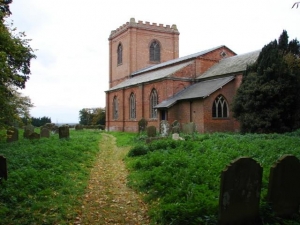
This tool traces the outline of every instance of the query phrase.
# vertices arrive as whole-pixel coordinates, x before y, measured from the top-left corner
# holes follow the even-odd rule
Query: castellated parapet
[[[109,40],[119,35],[124,32],[130,28],[134,28],[139,29],[162,32],[166,33],[170,33],[179,34],[179,32],[176,25],[174,23],[172,26],[168,25],[165,26],[162,24],[157,25],[157,23],[154,23],[150,24],[150,22],[146,22],[140,21],[136,22],[134,17],[129,20],[131,21],[124,24],[115,30],[112,30],[110,36],[109,35]]]

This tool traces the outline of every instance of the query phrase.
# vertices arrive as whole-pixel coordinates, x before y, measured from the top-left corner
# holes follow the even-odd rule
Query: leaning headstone
[[[169,134],[170,130],[170,126],[168,122],[169,121],[163,120],[160,122],[160,132],[162,137],[167,137]]]
[[[172,135],[172,139],[175,140],[184,140],[184,138],[180,137],[178,133],[173,133]]]
[[[156,127],[154,126],[151,126],[147,127],[147,136],[150,137],[155,137],[156,135]]]
[[[271,205],[276,216],[283,217],[289,217],[295,214],[299,213],[300,199],[300,162],[298,158],[292,155],[284,155],[271,167],[270,172],[268,192],[267,198]]]
[[[2,179],[8,180],[7,179],[7,167],[6,158],[1,155],[0,156],[0,183]]]
[[[262,177],[262,167],[256,161],[251,158],[241,157],[231,162],[231,164],[225,168],[222,172],[221,177],[221,182],[219,202],[219,225],[244,224],[256,224],[259,219],[259,208],[260,196]]]
[[[43,138],[41,137],[49,138],[50,136],[50,130],[44,127],[43,127],[40,132],[40,137]]]
[[[18,129],[13,127],[12,127],[8,129],[7,132],[7,140],[8,144],[10,142],[18,141],[19,134],[18,133]]]
[[[34,131],[34,126],[30,124],[28,126],[27,124],[24,128],[23,138],[24,137],[25,138],[29,138],[29,137]]]
[[[32,140],[39,139],[40,139],[40,134],[39,134],[35,132],[31,133],[28,137],[28,139]]]
[[[66,138],[68,139],[69,137],[69,127],[67,126],[63,126],[59,127],[59,139]]]
[[[186,134],[193,134],[195,132],[196,128],[195,123],[192,122],[190,123],[183,124],[182,128],[182,132]]]
[[[139,132],[141,132],[145,131],[148,123],[146,119],[142,118],[143,119],[139,120],[138,124],[139,128]]]
[[[172,131],[173,135],[175,133],[180,133],[180,124],[176,119],[172,124]]]

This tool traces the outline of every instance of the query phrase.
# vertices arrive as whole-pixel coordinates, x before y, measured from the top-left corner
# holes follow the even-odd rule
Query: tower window
[[[160,62],[160,46],[158,41],[155,40],[151,43],[150,48],[150,61],[155,62]]]
[[[121,43],[118,45],[117,54],[117,58],[118,56],[117,61],[118,65],[122,64],[122,55],[123,49]]]

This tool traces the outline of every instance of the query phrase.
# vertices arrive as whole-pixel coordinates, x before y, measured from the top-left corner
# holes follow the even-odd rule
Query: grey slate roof
[[[215,79],[208,80],[204,81],[194,84],[179,92],[177,94],[170,98],[163,101],[154,107],[157,108],[168,108],[175,104],[178,101],[188,99],[200,98],[204,98],[208,96],[231,81],[236,77],[232,76],[229,76],[227,77],[226,77]]]
[[[168,67],[160,69],[161,70],[150,71],[139,76],[129,78],[121,83],[115,86],[108,90],[110,91],[118,89],[125,87],[136,85],[138,84],[156,80],[166,77],[168,77],[175,73],[176,71],[180,70],[190,64],[194,62],[193,61],[190,61]]]
[[[247,70],[246,69],[247,65],[254,63],[258,57],[260,50],[258,51],[254,51],[249,53],[238,55],[223,59],[218,63],[213,66],[208,70],[198,77],[198,79],[201,79],[214,77],[219,75],[223,75],[235,73],[243,71]]]
[[[182,57],[175,59],[164,62],[156,65],[145,68],[144,68],[133,73],[132,72],[131,76],[139,75],[138,74],[146,72],[151,70],[158,69],[162,67],[168,66],[169,65],[174,64],[185,61],[191,59],[193,59],[208,53],[222,47],[226,47],[223,45],[221,46],[219,46],[209,49],[199,52]]]

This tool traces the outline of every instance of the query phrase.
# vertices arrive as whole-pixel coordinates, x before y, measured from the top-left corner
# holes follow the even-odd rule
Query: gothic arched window
[[[123,48],[121,44],[121,42],[118,46],[117,53],[117,58],[118,56],[117,61],[118,65],[121,64],[122,64],[122,56]]]
[[[129,101],[129,111],[130,109],[129,115],[130,119],[135,119],[136,117],[136,99],[134,93],[131,93]]]
[[[118,119],[118,100],[116,96],[115,96],[113,100],[113,119]]]
[[[158,95],[156,90],[154,89],[153,89],[150,95],[150,118],[157,118],[157,110],[158,109],[154,108],[158,103]]]
[[[158,41],[155,40],[151,43],[150,48],[150,61],[155,62],[160,62],[160,45]]]
[[[223,96],[221,95],[220,95],[214,100],[212,108],[212,117],[215,118],[227,118],[228,116],[228,106],[227,102]]]

